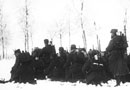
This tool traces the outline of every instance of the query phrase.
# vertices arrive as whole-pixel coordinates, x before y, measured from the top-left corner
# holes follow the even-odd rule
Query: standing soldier
[[[53,69],[52,75],[53,73],[52,78],[56,80],[58,80],[56,79],[63,80],[65,77],[65,70],[64,65],[67,59],[67,54],[63,47],[59,47],[59,52],[55,60],[53,60],[53,61],[50,65],[51,69],[52,67]]]
[[[45,47],[41,50],[40,57],[39,55],[40,59],[44,60],[43,61],[45,66],[44,67],[45,74],[49,74],[50,70],[50,67],[49,66],[54,58],[56,54],[55,51],[55,47],[54,46],[49,44],[49,40],[47,39],[45,39],[44,41]]]
[[[109,69],[110,71],[113,75],[116,80],[116,84],[117,82],[116,86],[120,85],[121,79],[121,77],[129,73],[129,68],[128,70],[127,64],[125,60],[125,51],[128,46],[127,42],[122,39],[125,37],[117,35],[117,31],[119,30],[115,29],[112,29],[111,32],[111,39],[107,48],[106,47],[106,51],[109,55],[108,56]]]
[[[14,66],[12,68],[11,73],[11,77],[10,81],[12,81],[19,82],[20,78],[20,68],[21,64],[19,58],[19,57],[21,53],[20,49],[18,49],[14,51],[14,56],[15,54],[16,60]]]
[[[64,64],[66,63],[67,57],[67,53],[64,49],[63,47],[59,47],[59,54],[57,60],[58,58],[57,63],[56,69],[58,70],[59,74],[60,77],[65,78],[65,71]]]
[[[72,46],[71,44],[71,51],[68,56],[67,59],[67,60],[64,66],[66,68],[66,72],[65,79],[68,80],[75,80],[84,78],[84,75],[82,71],[82,67],[85,61],[85,57],[83,53],[79,51],[80,50],[75,47],[77,46],[73,44]]]
[[[49,40],[47,39],[44,40],[45,47],[43,47],[43,49],[41,51],[40,56],[39,54],[40,59],[43,59],[45,64],[45,67],[48,67],[50,63],[50,59],[52,52],[51,45],[49,45]]]

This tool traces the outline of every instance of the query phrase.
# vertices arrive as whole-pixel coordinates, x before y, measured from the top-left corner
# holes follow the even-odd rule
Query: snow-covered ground
[[[0,90],[46,90],[44,89],[49,90],[53,90],[51,89],[58,90],[69,90],[67,89],[72,90],[84,90],[91,89],[89,90],[93,89],[92,90],[94,89],[103,90],[106,89],[104,90],[114,89],[112,90],[117,89],[122,89],[126,90],[126,89],[128,90],[130,87],[130,83],[121,84],[120,86],[116,87],[114,87],[115,83],[116,85],[115,80],[108,81],[108,84],[102,84],[102,86],[88,85],[87,85],[84,83],[82,83],[78,81],[76,83],[64,82],[55,81],[51,81],[48,79],[46,80],[39,80],[38,79],[37,84],[33,85],[28,83],[24,84],[23,83],[19,84],[20,83],[15,83],[13,82],[4,84],[0,83]],[[12,67],[13,66],[15,61],[14,59],[9,59],[11,60],[0,60],[0,80],[9,80],[10,78],[10,71]]]

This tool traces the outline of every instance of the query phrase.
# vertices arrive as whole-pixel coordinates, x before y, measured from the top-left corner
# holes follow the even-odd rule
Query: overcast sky
[[[59,33],[57,33],[60,29],[64,32],[62,40],[62,44],[65,49],[67,49],[69,45],[69,26],[70,24],[71,40],[71,44],[76,44],[78,48],[79,47],[83,47],[82,32],[82,30],[80,24],[80,18],[81,0],[28,0],[29,12],[30,14],[29,19],[30,25],[31,27],[29,28],[32,33],[33,43],[33,47],[38,47],[42,48],[44,46],[43,41],[46,37],[47,38],[49,39],[53,37],[53,42],[57,48],[60,46]],[[123,23],[125,15],[125,11],[127,8],[127,29],[128,43],[130,40],[130,0],[84,0],[84,9],[83,14],[84,30],[86,31],[87,45],[89,50],[94,45],[96,49],[96,34],[98,34],[101,41],[101,45],[103,52],[107,46],[109,41],[110,41],[110,31],[112,28],[116,28],[120,31],[124,30],[123,29]],[[7,25],[7,30],[11,31],[9,36],[8,36],[11,40],[10,39],[9,49],[7,50],[11,51],[18,48],[24,49],[24,37],[22,29],[23,27],[21,22],[23,17],[23,14],[24,0],[3,0],[2,7],[3,5],[3,13],[5,22]],[[94,26],[94,22],[96,22],[96,27]],[[55,31],[56,33],[54,36]]]

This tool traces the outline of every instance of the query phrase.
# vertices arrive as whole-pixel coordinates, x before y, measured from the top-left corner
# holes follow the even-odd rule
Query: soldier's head
[[[18,49],[14,51],[14,54],[16,57],[19,56],[20,52],[21,53],[20,49]]]
[[[76,45],[74,44],[71,45],[71,50],[75,50],[76,49]]]
[[[49,40],[48,39],[44,39],[44,43],[46,47],[49,43]]]
[[[52,41],[50,41],[50,45],[52,45]]]
[[[64,50],[64,48],[63,47],[59,47],[59,52],[63,52]]]
[[[117,35],[118,29],[111,29],[111,33],[110,31],[111,35],[111,38],[115,37]]]

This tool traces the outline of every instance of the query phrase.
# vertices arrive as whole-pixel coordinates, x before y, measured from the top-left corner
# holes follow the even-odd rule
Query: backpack
[[[30,55],[27,53],[22,53],[19,55],[19,59],[21,63],[30,61]]]
[[[126,39],[126,37],[122,34],[117,36],[116,37],[114,41],[115,42],[114,47],[114,48],[120,50],[126,50],[126,49],[128,46]]]

